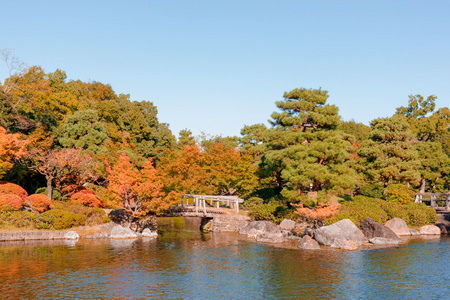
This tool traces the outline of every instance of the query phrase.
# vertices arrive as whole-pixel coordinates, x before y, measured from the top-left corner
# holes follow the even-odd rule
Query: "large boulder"
[[[435,225],[440,228],[442,234],[446,234],[450,233],[450,215],[448,214],[438,214],[437,219],[437,223],[436,221]]]
[[[441,233],[441,229],[438,227],[434,225],[426,225],[419,228],[419,233],[422,235],[440,235]]]
[[[297,247],[301,249],[311,250],[315,250],[320,249],[320,246],[317,241],[316,241],[309,236],[307,235],[306,235],[300,239],[298,244]]]
[[[282,243],[285,241],[285,237],[281,232],[279,233],[267,233],[259,234],[256,236],[256,240],[257,242],[268,243]]]
[[[344,250],[356,250],[360,244],[353,240],[350,240],[338,238],[339,239],[334,240],[334,241],[331,245],[332,248],[336,248]]]
[[[279,227],[275,224],[271,222],[267,221],[252,221],[245,226],[241,228],[240,227],[239,233],[247,235],[248,237],[252,237],[256,238],[259,235],[271,233],[281,233]]]
[[[149,228],[153,231],[157,229],[156,218],[154,215],[150,215],[143,218],[139,218],[135,217],[133,213],[124,209],[116,209],[111,211],[108,215],[114,223],[118,224],[124,227],[131,228],[133,231],[141,233],[145,228]]]
[[[68,231],[64,234],[64,238],[70,240],[77,240],[79,237],[78,233],[74,231]]]
[[[110,234],[110,238],[115,239],[120,239],[137,238],[138,236],[136,233],[129,228],[123,227],[120,225],[116,225],[118,226],[113,227]]]
[[[371,239],[377,237],[384,238],[392,240],[397,240],[399,241],[400,239],[390,228],[379,223],[370,218],[366,218],[360,222],[360,228],[366,238],[370,240]]]
[[[389,227],[393,232],[399,236],[407,236],[411,235],[411,233],[407,226],[406,222],[403,220],[399,218],[393,218],[385,223],[385,226]]]
[[[331,225],[322,227],[314,231],[314,237],[319,244],[328,245],[332,245],[338,240],[346,240],[355,242],[356,245],[360,245],[367,240],[361,230],[349,219],[345,219]],[[340,246],[336,248],[341,248]]]
[[[279,225],[281,230],[290,231],[292,231],[294,228],[296,224],[295,221],[288,219],[284,219]]]

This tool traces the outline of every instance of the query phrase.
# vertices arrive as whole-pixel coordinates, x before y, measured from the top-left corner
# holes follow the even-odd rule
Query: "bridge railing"
[[[189,199],[193,199],[193,200],[197,215],[200,208],[206,216],[206,204],[208,200],[211,206],[219,208],[221,203],[230,208],[234,209],[238,214],[239,210],[239,204],[245,201],[236,196],[222,196],[206,195],[202,195],[184,194],[182,197],[182,204],[181,202],[182,207],[189,205],[188,203]]]
[[[450,194],[444,193],[416,193],[415,196],[415,202],[418,203],[426,202],[430,202],[430,206],[435,209],[439,209],[438,202],[442,202],[445,201],[445,210],[450,211]]]

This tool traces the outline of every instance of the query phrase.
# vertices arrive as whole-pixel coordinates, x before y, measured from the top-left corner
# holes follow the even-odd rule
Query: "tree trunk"
[[[425,193],[426,179],[424,178],[423,177],[420,189],[420,193]]]
[[[46,178],[47,180],[47,195],[50,200],[52,200],[52,179],[48,177]]]

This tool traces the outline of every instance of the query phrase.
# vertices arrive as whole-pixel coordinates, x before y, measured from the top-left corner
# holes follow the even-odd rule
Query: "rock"
[[[446,234],[450,233],[450,214],[438,214],[437,219],[437,223],[436,221],[435,225],[440,228],[442,234]]]
[[[314,228],[306,228],[304,231],[304,235],[307,235],[313,238],[314,238],[314,234],[316,229]]]
[[[267,233],[259,234],[256,236],[256,240],[257,242],[270,243],[282,243],[286,240],[285,239],[284,235],[280,232],[281,233]]]
[[[77,232],[73,231],[69,231],[65,233],[64,238],[70,240],[75,240],[79,238],[79,236]]]
[[[400,241],[400,239],[390,228],[379,223],[370,218],[366,218],[360,222],[360,228],[366,238],[370,240],[371,239],[377,237]]]
[[[320,246],[317,241],[316,241],[309,236],[307,235],[305,235],[305,236],[301,238],[297,246],[298,248],[302,249],[313,250],[320,249]]]
[[[220,232],[237,232],[241,229],[240,228],[244,227],[249,224],[250,220],[250,218],[245,216],[215,216],[211,222],[210,223],[209,231]]]
[[[404,236],[411,235],[411,233],[409,230],[405,221],[401,219],[397,218],[393,218],[385,223],[385,226],[389,227],[393,232],[399,236]]]
[[[145,228],[149,228],[152,230],[156,230],[157,226],[156,222],[156,218],[154,215],[150,215],[143,218],[136,218],[133,213],[124,209],[116,209],[111,211],[108,215],[114,223],[118,224],[124,227],[130,228],[136,232],[141,233]]]
[[[440,235],[441,233],[441,229],[438,227],[434,225],[426,225],[419,228],[419,233],[422,235]]]
[[[353,240],[339,239],[340,238],[336,239],[335,239],[333,243],[331,245],[332,248],[337,248],[345,250],[357,250],[358,246],[359,246],[358,243]],[[356,225],[355,226],[356,228]]]
[[[305,234],[305,230],[310,226],[307,222],[303,222],[299,223],[295,223],[294,228],[292,231],[296,236],[300,236],[300,237],[304,235]]]
[[[116,225],[118,226],[113,227],[110,234],[110,238],[115,239],[121,239],[136,238],[138,237],[136,233],[130,229],[129,228],[125,228],[120,225]]]
[[[373,244],[380,245],[386,245],[399,244],[401,240],[397,237],[396,239],[392,239],[383,237],[376,237],[369,239],[369,242]]]
[[[409,229],[410,232],[412,236],[417,236],[421,234],[416,230],[414,229]]]
[[[147,237],[156,238],[158,235],[157,231],[152,231],[148,228],[144,229],[142,233],[142,237]]]
[[[288,219],[284,219],[279,225],[281,230],[292,231],[294,228],[296,224],[295,221]]]
[[[362,244],[366,240],[362,232],[352,221],[348,219],[344,219],[331,225],[322,227],[315,230],[314,235],[315,240],[320,244],[327,245],[333,245],[338,240],[349,241],[353,241],[357,246]],[[350,244],[343,247],[348,247],[353,248]],[[342,248],[341,246],[335,246],[338,248]],[[343,243],[339,244],[335,245],[340,245]]]
[[[245,234],[249,237],[253,237],[255,238],[259,235],[265,234],[268,233],[281,233],[279,227],[275,224],[271,222],[267,221],[252,221],[247,225],[241,228],[239,231],[240,234]]]

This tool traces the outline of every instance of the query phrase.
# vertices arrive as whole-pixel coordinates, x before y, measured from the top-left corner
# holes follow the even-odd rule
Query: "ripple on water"
[[[0,245],[0,292],[3,298],[51,298],[55,299],[76,298],[228,298],[242,299],[277,298],[366,299],[445,299],[450,292],[448,287],[450,261],[448,257],[450,242],[448,237],[427,240],[415,239],[404,245],[392,248],[350,252],[332,250],[308,251],[273,247],[245,240],[235,234],[203,234],[190,230],[185,233],[182,227],[177,234],[167,234],[156,240],[118,240],[78,241],[75,246],[58,242],[4,243]]]

